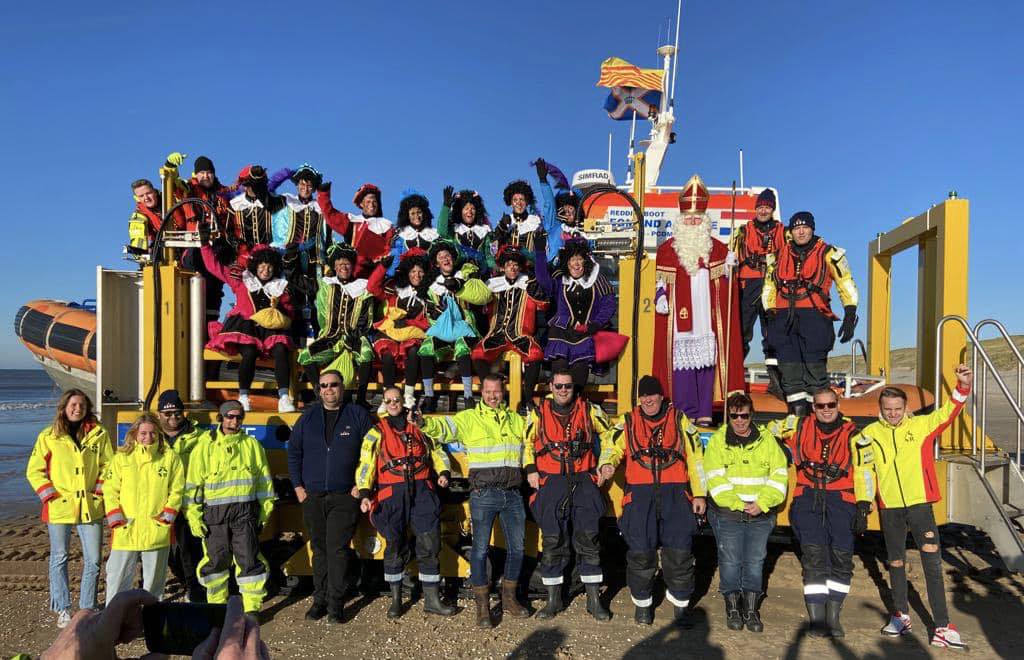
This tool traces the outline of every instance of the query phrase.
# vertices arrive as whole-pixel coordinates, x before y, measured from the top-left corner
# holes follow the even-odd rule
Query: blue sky
[[[614,54],[644,66],[656,66],[655,46],[675,12],[675,2],[591,2],[171,3],[4,3],[0,9],[0,121],[5,157],[0,160],[0,178],[6,187],[4,286],[0,288],[0,308],[10,321],[22,303],[40,296],[77,299],[94,296],[95,266],[128,267],[119,257],[132,204],[128,183],[141,176],[153,177],[169,150],[211,156],[226,181],[249,161],[275,168],[311,161],[343,192],[370,180],[383,187],[385,212],[393,218],[402,188],[417,187],[437,202],[446,183],[480,189],[493,213],[500,209],[500,191],[509,179],[534,176],[526,164],[539,154],[568,170],[604,166],[608,131],[614,132],[617,176],[621,179],[629,123],[608,120],[601,107],[607,91],[594,87],[601,60]],[[866,289],[866,244],[872,236],[942,200],[952,188],[971,201],[970,315],[1001,317],[1012,331],[1024,331],[1024,315],[1011,282],[1019,272],[1005,246],[1014,240],[1024,139],[1019,31],[1024,15],[1020,3],[908,2],[768,2],[685,1],[676,105],[678,141],[667,156],[661,182],[679,184],[698,170],[711,185],[728,185],[737,175],[737,150],[745,149],[747,183],[780,188],[784,215],[809,208],[826,240],[848,249],[857,281]],[[914,343],[916,255],[897,259],[896,347]],[[0,341],[0,368],[32,365],[9,326]]]

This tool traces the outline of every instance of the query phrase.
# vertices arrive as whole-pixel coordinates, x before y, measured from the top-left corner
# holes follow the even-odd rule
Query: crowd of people
[[[763,632],[760,610],[765,588],[763,570],[768,538],[787,499],[789,465],[795,466],[797,479],[788,516],[800,545],[810,635],[844,637],[840,614],[852,582],[854,537],[866,530],[868,515],[877,505],[886,544],[895,612],[881,632],[894,637],[910,633],[904,539],[912,532],[921,553],[935,629],[930,640],[936,646],[963,648],[962,640],[948,616],[933,503],[938,502],[932,446],[960,412],[971,390],[972,373],[960,364],[952,398],[929,415],[911,416],[904,391],[890,386],[881,393],[879,420],[860,430],[840,412],[838,395],[828,387],[813,392],[811,415],[791,415],[763,426],[753,424],[754,403],[746,393],[732,393],[726,403],[726,421],[704,446],[692,421],[665,396],[663,384],[651,375],[639,379],[637,407],[614,421],[575,387],[570,370],[556,370],[550,377],[550,395],[524,417],[507,408],[504,378],[492,373],[483,379],[481,402],[469,409],[428,417],[406,407],[400,387],[385,390],[384,410],[376,420],[360,406],[344,402],[344,376],[333,368],[318,374],[319,401],[310,405],[295,423],[288,444],[288,470],[312,550],[314,594],[306,619],[343,623],[349,545],[362,512],[385,538],[384,576],[392,595],[387,617],[402,617],[406,568],[415,553],[425,612],[446,617],[457,612],[440,597],[440,491],[450,486],[449,451],[465,454],[473,541],[469,559],[477,625],[492,628],[488,551],[495,519],[501,523],[506,553],[499,588],[502,612],[511,617],[531,617],[520,588],[527,505],[542,534],[539,573],[548,595],[538,619],[550,619],[560,613],[572,550],[590,614],[599,622],[612,617],[599,589],[604,581],[598,525],[607,508],[602,488],[622,467],[624,493],[618,527],[627,545],[627,582],[638,625],[654,623],[653,582],[659,563],[676,624],[686,627],[696,568],[691,543],[705,514],[717,541],[719,581],[728,629]],[[169,560],[177,568],[191,600],[225,604],[233,571],[245,612],[261,611],[269,569],[258,540],[277,500],[263,447],[241,428],[246,413],[237,400],[223,403],[214,428],[201,432],[184,415],[184,406],[174,390],[161,394],[158,416],[143,412],[116,451],[82,391],[70,390],[63,395],[54,422],[40,433],[26,473],[42,502],[51,540],[51,605],[62,627],[71,620],[66,556],[72,527],[76,527],[83,547],[84,562],[80,609],[96,608],[103,520],[111,530],[112,547],[107,564],[107,602],[130,587],[139,561],[144,589],[161,599]]]
[[[852,580],[854,540],[876,506],[880,512],[896,611],[881,633],[896,636],[909,633],[904,541],[909,528],[921,551],[938,646],[964,646],[946,611],[933,506],[937,499],[931,446],[967,400],[973,375],[961,364],[953,399],[928,415],[910,416],[904,391],[887,387],[879,398],[880,419],[859,431],[843,414],[824,365],[836,337],[830,294],[834,284],[845,309],[838,339],[849,342],[856,327],[857,292],[844,253],[816,236],[813,214],[797,212],[783,228],[770,188],[757,196],[756,216],[726,245],[711,237],[707,187],[696,175],[683,187],[671,237],[657,249],[653,373],[637,382],[638,405],[618,419],[610,419],[584,388],[593,372],[616,359],[626,340],[613,331],[617,297],[581,233],[580,194],[537,159],[540,206],[529,183],[515,180],[503,192],[507,210],[493,226],[479,193],[446,187],[436,223],[426,195],[404,192],[395,223],[382,216],[382,190],[370,183],[356,189],[351,214],[334,208],[331,183],[309,164],[271,174],[258,164],[244,167],[232,185],[222,185],[209,158],[199,157],[190,178],[177,180],[176,199],[202,198],[215,210],[215,224],[187,204],[170,216],[175,229],[196,229],[203,245],[179,256],[206,279],[210,348],[240,355],[238,399],[222,403],[212,430],[189,420],[177,391],[162,392],[155,414],[143,413],[115,449],[82,391],[64,392],[53,423],[41,432],[29,462],[27,476],[42,501],[51,541],[51,607],[63,627],[71,620],[66,557],[72,527],[77,528],[85,558],[79,608],[96,607],[103,522],[113,531],[107,570],[107,600],[130,588],[139,561],[145,589],[160,599],[168,567],[178,575],[192,601],[227,602],[232,574],[246,612],[260,612],[270,572],[258,540],[276,505],[274,485],[263,446],[242,430],[258,357],[273,360],[280,413],[297,411],[288,391],[295,360],[313,389],[288,438],[288,471],[312,550],[314,597],[306,619],[343,623],[349,545],[363,513],[385,539],[384,576],[392,596],[387,616],[402,617],[406,567],[415,555],[424,611],[446,617],[457,612],[440,597],[440,493],[450,485],[449,452],[465,453],[473,543],[468,557],[477,624],[492,627],[488,550],[495,519],[501,524],[506,552],[498,592],[506,616],[531,617],[520,587],[527,508],[541,531],[540,575],[548,597],[536,617],[549,620],[563,610],[564,583],[573,555],[589,612],[597,621],[608,621],[598,524],[607,509],[604,487],[622,468],[624,488],[618,527],[627,545],[627,583],[639,625],[654,623],[654,580],[659,564],[676,622],[686,626],[695,573],[692,540],[705,515],[716,540],[727,627],[760,632],[767,539],[787,498],[789,466],[796,467],[796,484],[788,517],[802,548],[804,594],[811,634],[843,637],[840,613]],[[758,319],[772,390],[786,401],[789,415],[763,427],[752,422],[755,403],[746,392],[744,364]],[[138,207],[130,220],[130,252],[147,253],[164,227],[160,195],[148,180],[132,184]],[[464,405],[436,416],[434,382],[439,362],[450,362],[461,379]],[[508,352],[522,358],[521,407],[508,408],[505,376],[495,367]],[[366,404],[375,366],[382,372],[383,398],[375,416]],[[697,426],[711,427],[715,402],[722,403],[723,421],[704,446]],[[223,324],[218,318],[225,284],[236,298]],[[534,399],[544,363],[550,365],[547,397]],[[186,157],[173,152],[164,165],[176,173]],[[296,193],[278,192],[290,180]]]

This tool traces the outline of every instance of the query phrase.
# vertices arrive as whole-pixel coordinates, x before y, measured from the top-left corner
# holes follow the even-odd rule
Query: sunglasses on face
[[[744,413],[736,413],[730,412],[728,415],[730,419],[737,420],[746,420],[751,417],[751,413],[748,412]]]
[[[552,388],[556,390],[564,390],[571,389],[574,385],[571,383],[552,383]]]
[[[838,404],[835,400],[830,402],[820,403],[814,403],[813,405],[814,409],[818,410],[833,409],[837,408]]]
[[[164,417],[176,417],[183,416],[183,411],[175,410],[168,411],[160,411],[160,415]]]
[[[394,404],[401,403],[402,400],[399,398],[384,398],[383,400],[385,404]]]
[[[240,414],[228,414],[224,416],[225,419],[236,420],[240,420],[244,418],[244,415]]]
[[[332,381],[334,382],[319,383],[320,389],[334,389],[340,387],[341,383],[337,381]]]

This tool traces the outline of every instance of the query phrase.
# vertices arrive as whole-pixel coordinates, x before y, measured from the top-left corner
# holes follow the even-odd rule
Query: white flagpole
[[[611,172],[612,166],[612,132],[609,132],[608,137],[608,142],[607,161],[608,163],[607,168],[609,172]]]
[[[677,5],[677,18],[674,45],[675,49],[674,55],[674,59],[672,67],[672,80],[670,98],[670,103],[674,108],[674,96],[677,73],[679,45],[679,38],[681,14],[681,8],[682,0],[678,0]]]

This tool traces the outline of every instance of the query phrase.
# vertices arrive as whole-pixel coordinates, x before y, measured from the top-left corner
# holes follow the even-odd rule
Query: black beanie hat
[[[791,216],[788,223],[788,229],[791,230],[800,226],[809,226],[813,231],[815,228],[815,220],[813,214],[808,211],[800,211]]]
[[[215,174],[215,168],[211,159],[205,156],[200,156],[194,160],[193,172],[208,171]]]
[[[664,393],[662,385],[658,379],[650,375],[645,375],[640,380],[638,384],[638,396],[642,397],[652,395],[664,395]]]
[[[173,389],[169,389],[160,394],[157,407],[158,411],[173,410],[184,410],[184,405],[177,391]]]

